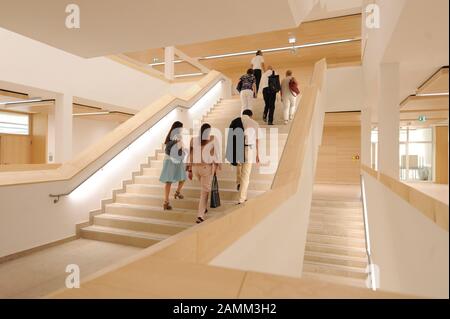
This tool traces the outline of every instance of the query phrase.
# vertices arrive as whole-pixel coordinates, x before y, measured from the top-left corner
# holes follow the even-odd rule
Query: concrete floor
[[[106,267],[141,251],[143,249],[133,247],[98,241],[94,241],[85,239],[79,239],[64,244],[53,247],[10,261],[0,264],[0,298],[37,298],[44,297],[50,293],[65,287],[65,280],[68,275],[65,271],[68,264],[77,264],[80,269],[80,273],[81,281],[88,276]]]

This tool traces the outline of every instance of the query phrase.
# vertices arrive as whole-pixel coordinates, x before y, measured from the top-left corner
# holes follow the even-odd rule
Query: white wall
[[[302,173],[299,180],[299,185],[296,193],[272,212],[263,220],[212,260],[210,265],[246,270],[296,277],[301,277],[310,212],[314,180],[318,151],[322,138],[323,124],[326,101],[326,94],[321,93],[315,104],[310,135],[305,143],[307,147],[303,163],[291,163],[291,165],[302,165]],[[324,79],[325,93],[328,79]]]
[[[368,174],[364,173],[365,186],[367,199],[368,220],[373,263],[379,266],[380,272],[380,289],[382,290],[433,298],[449,298],[449,233],[442,229],[420,212]]]
[[[78,118],[74,118],[73,121],[72,148],[72,156],[75,157],[84,150],[93,144],[97,142],[104,136],[118,126],[120,124],[117,122],[93,120]]]
[[[0,187],[0,257],[66,238],[75,235],[75,225],[88,220],[90,211],[101,209],[101,200],[111,198],[113,189],[120,189],[124,180],[131,179],[133,171],[138,171],[140,164],[147,162],[148,156],[152,156],[156,150],[161,148],[163,139],[173,121],[177,119],[182,120],[188,128],[193,121],[201,118],[221,98],[228,95],[225,82],[219,82],[211,87],[201,99],[195,103],[189,111],[178,108],[171,112],[155,125],[157,119],[153,119],[148,125],[149,129],[132,144],[123,144],[116,146],[123,150],[67,197],[62,197],[59,203],[55,204],[48,194],[59,194],[68,190],[79,183],[83,176],[89,176],[90,172],[88,168],[71,181],[20,185]],[[104,155],[107,159],[109,154]]]
[[[363,104],[363,98],[364,92],[362,66],[355,66],[353,67],[345,67],[328,69],[327,74],[329,84],[327,88],[327,101],[326,112],[353,111],[361,111]]]
[[[85,99],[120,107],[124,107],[139,110],[150,104],[158,98],[167,93],[174,92],[170,84],[123,65],[104,57],[85,59],[71,54],[4,29],[0,28],[0,81],[4,81],[62,94],[67,94]]]

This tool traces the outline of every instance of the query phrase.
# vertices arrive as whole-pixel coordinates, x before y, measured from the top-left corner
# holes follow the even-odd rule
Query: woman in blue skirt
[[[171,210],[172,208],[169,202],[169,197],[172,183],[178,183],[178,187],[174,195],[174,199],[182,199],[185,197],[180,193],[186,179],[186,170],[184,160],[187,153],[183,147],[182,142],[182,137],[181,133],[183,126],[182,122],[176,121],[173,124],[165,140],[165,158],[163,163],[163,167],[160,178],[160,182],[165,183],[165,200],[163,206],[164,210]]]

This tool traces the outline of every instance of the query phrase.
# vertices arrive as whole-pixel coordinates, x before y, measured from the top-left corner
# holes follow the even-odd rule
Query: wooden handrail
[[[149,122],[166,110],[178,107],[189,108],[197,102],[203,94],[221,80],[228,80],[223,74],[213,70],[191,87],[179,96],[169,95],[165,95],[120,125],[96,143],[81,153],[75,158],[61,165],[58,169],[16,172],[12,173],[6,172],[0,172],[0,187],[4,186],[39,183],[61,181],[67,181],[72,179],[98,161],[106,154],[112,153],[111,158],[127,147],[124,144],[121,150],[116,150],[124,143],[135,135],[144,130]]]

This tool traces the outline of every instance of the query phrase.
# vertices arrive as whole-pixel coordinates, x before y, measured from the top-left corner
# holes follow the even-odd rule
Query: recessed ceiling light
[[[205,74],[200,72],[199,73],[195,73],[183,74],[176,75],[173,77],[177,78],[188,77],[195,76],[199,76]]]
[[[9,105],[20,104],[28,103],[39,102],[44,101],[40,98],[37,98],[33,99],[22,100],[10,101],[6,101],[0,102],[0,105],[5,105],[5,106]]]
[[[312,47],[329,45],[346,43],[355,41],[359,41],[362,39],[358,37],[356,38],[337,40],[322,42],[310,43],[299,45],[290,46],[265,49],[260,50],[264,53],[293,50],[294,49],[298,49]],[[223,58],[229,57],[233,57],[247,55],[254,55],[257,50],[252,50],[250,51],[243,51],[239,52],[207,56],[198,58],[198,60],[207,60]],[[151,66],[164,65],[166,62],[159,62],[157,63],[148,64]],[[178,63],[183,62],[183,60],[175,60],[174,63]]]
[[[99,112],[94,112],[78,113],[74,113],[73,116],[87,116],[102,115],[106,115],[112,113],[109,111],[103,111]]]
[[[425,97],[442,96],[449,96],[449,93],[447,92],[444,92],[440,93],[422,93],[416,94],[416,96],[421,97]]]

